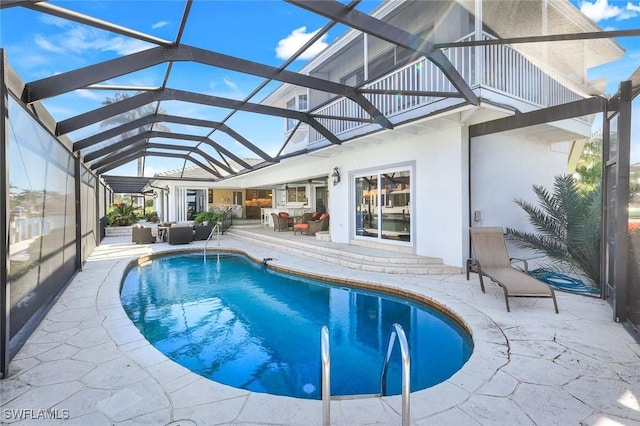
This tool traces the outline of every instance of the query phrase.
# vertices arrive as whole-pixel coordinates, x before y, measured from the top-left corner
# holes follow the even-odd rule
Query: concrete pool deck
[[[416,276],[367,272],[327,264],[224,235],[221,240],[221,248],[240,250],[257,259],[272,257],[271,264],[310,273],[322,273],[332,277],[382,285],[431,298],[457,314],[472,333],[475,347],[472,356],[459,372],[440,385],[411,394],[411,423],[417,425],[640,425],[640,346],[622,326],[612,321],[612,310],[604,300],[557,291],[560,314],[554,314],[551,299],[511,299],[511,313],[506,312],[502,290],[492,283],[483,295],[476,274],[468,282],[463,275]],[[130,244],[130,237],[108,237],[103,240],[11,363],[8,378],[0,382],[0,421],[4,424],[66,424],[89,425],[135,424],[322,425],[322,402],[254,393],[225,386],[201,377],[172,362],[150,345],[128,318],[119,300],[119,289],[125,266],[138,257],[160,251],[203,248],[203,241],[175,247],[165,243],[145,245]],[[331,425],[400,425],[400,396],[332,401]]]

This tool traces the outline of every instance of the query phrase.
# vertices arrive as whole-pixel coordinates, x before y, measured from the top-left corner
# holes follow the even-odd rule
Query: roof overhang
[[[120,176],[102,175],[101,177],[105,183],[114,193],[131,194],[143,194],[150,181],[154,179],[150,177],[140,177]]]

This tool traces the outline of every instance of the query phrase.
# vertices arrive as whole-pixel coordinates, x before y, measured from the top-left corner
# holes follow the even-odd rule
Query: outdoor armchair
[[[319,220],[313,221],[308,221],[308,226],[307,235],[315,235],[317,232],[329,230],[329,214],[322,214]]]
[[[304,233],[308,233],[308,227],[309,227],[308,223],[311,219],[313,217],[313,213],[307,212],[308,213],[304,213],[301,217],[297,219],[293,226],[294,236],[297,232]]]
[[[156,238],[153,234],[151,227],[145,227],[138,225],[132,228],[132,242],[138,244],[147,244],[155,242]]]
[[[532,277],[528,273],[512,268],[512,260],[508,254],[502,228],[498,227],[477,227],[470,230],[472,248],[476,260],[468,259],[466,266],[466,275],[468,280],[471,267],[475,264],[479,277],[483,294],[485,290],[483,277],[486,276],[496,283],[503,289],[507,311],[510,312],[509,297],[551,297],[557,314],[558,308],[554,290],[548,285]]]
[[[272,218],[274,227],[274,233],[276,230],[281,231],[283,231],[281,230],[287,231],[289,227],[289,218],[288,214],[284,214],[280,213],[279,214],[273,213],[271,213]]]

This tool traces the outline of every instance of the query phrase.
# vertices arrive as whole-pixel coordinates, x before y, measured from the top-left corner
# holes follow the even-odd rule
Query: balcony
[[[444,53],[464,79],[472,88],[476,89],[481,87],[516,100],[525,102],[536,108],[548,107],[582,99],[580,95],[574,92],[544,72],[536,65],[510,46],[502,45],[481,46],[482,59],[479,63],[482,72],[476,73],[476,53],[478,49],[474,47],[466,47],[443,49]],[[381,91],[403,90],[408,91],[457,92],[455,88],[437,66],[425,58],[421,58],[381,78],[361,87]],[[369,125],[371,117],[357,104],[348,98],[338,98],[310,112],[333,134],[341,135]],[[364,94],[385,115],[394,122],[405,121],[400,115],[430,105],[437,109],[436,102],[442,102],[446,98],[438,97],[380,94]],[[309,131],[309,143],[321,141],[324,137],[313,129]],[[469,41],[475,39],[472,33],[458,41]],[[344,117],[344,120],[323,117]],[[485,39],[494,38],[485,33]]]

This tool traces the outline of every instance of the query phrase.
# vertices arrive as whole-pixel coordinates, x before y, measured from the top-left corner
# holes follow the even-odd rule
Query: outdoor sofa
[[[174,225],[167,229],[167,242],[172,245],[181,244],[186,244],[192,242],[194,237],[193,231],[193,227],[190,225]]]

